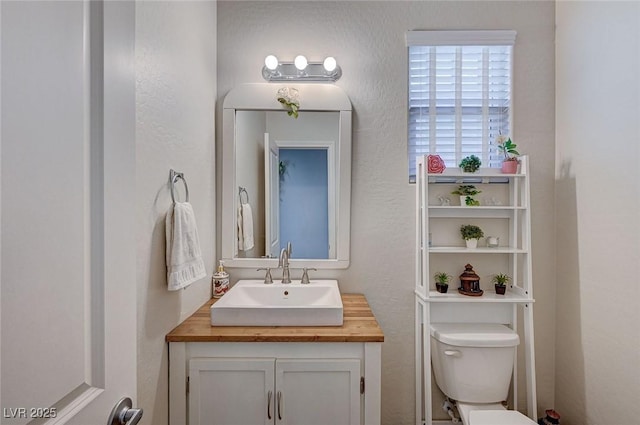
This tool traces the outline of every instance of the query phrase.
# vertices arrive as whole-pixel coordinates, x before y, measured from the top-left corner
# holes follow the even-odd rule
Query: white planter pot
[[[468,239],[470,240],[466,240],[466,244],[467,248],[469,248],[473,249],[477,248],[478,240],[479,239]]]
[[[460,205],[464,207],[465,206],[471,206],[466,204],[466,200],[467,196],[466,195],[464,196],[460,196]],[[475,199],[472,195],[471,197],[470,195],[471,199],[475,200]]]

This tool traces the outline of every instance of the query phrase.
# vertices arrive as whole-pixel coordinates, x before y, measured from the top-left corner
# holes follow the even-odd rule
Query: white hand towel
[[[253,218],[251,205],[247,203],[243,203],[240,208],[242,217],[242,227],[243,249],[246,251],[252,249],[254,245]]]
[[[168,290],[173,291],[181,289],[206,276],[206,272],[201,252],[194,213],[191,204],[186,202],[177,202],[171,207],[166,216],[166,254]]]
[[[240,205],[237,210],[237,219],[238,241],[238,250],[243,252],[244,248],[244,235],[243,237],[244,229],[243,220],[242,209],[242,205]]]

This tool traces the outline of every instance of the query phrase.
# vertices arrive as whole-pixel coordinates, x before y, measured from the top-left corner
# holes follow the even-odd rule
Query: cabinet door
[[[236,359],[214,358],[200,358],[189,360],[189,425],[274,425],[274,359]]]
[[[360,376],[360,359],[312,360],[300,360],[278,359],[276,363],[276,425],[360,425]]]

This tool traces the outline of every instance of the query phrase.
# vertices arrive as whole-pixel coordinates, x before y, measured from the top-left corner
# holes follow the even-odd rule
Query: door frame
[[[336,203],[337,205],[336,194],[336,141],[332,140],[328,141],[307,141],[285,140],[275,140],[275,143],[279,149],[322,149],[327,151],[327,181],[328,189],[327,196],[328,201],[327,205],[328,211],[328,240],[329,244],[328,259],[335,259],[337,255],[336,246],[337,235],[336,222]]]

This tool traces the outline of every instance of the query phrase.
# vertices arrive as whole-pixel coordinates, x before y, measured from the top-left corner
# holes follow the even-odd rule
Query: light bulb
[[[294,61],[294,63],[296,68],[301,71],[305,69],[306,68],[308,63],[306,57],[302,55],[297,55]]]
[[[335,58],[328,56],[330,57],[325,58],[323,65],[324,68],[327,72],[331,72],[335,70],[337,65]]]
[[[272,70],[272,71],[276,69],[278,65],[278,60],[276,56],[272,55],[268,55],[265,59],[265,65],[267,69]]]

